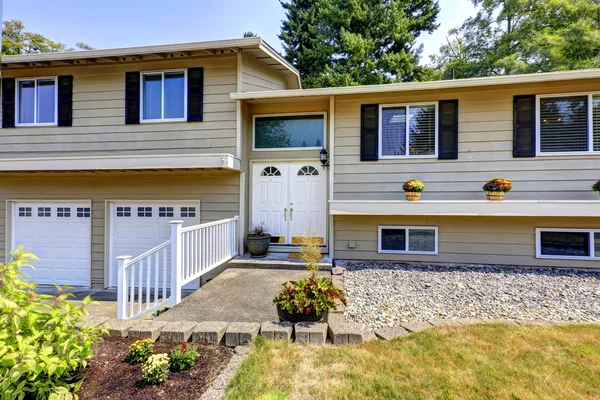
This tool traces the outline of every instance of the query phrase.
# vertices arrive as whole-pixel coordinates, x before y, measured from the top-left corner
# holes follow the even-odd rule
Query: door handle
[[[284,208],[284,221],[287,221],[287,208]]]
[[[294,220],[293,219],[293,209],[294,208],[290,207],[290,221]]]

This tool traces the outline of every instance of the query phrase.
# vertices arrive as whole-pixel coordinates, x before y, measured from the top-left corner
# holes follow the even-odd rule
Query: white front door
[[[23,272],[27,275],[29,280],[38,284],[52,284],[89,287],[91,283],[91,206],[89,202],[36,202],[15,202],[13,210],[13,225],[12,248],[22,244],[26,250],[33,253],[40,259],[32,262],[34,268],[24,267]]]
[[[168,221],[177,220],[184,220],[184,226],[189,226],[199,224],[200,218],[199,202],[189,201],[191,202],[164,202],[160,203],[132,202],[111,203],[110,213],[110,258],[110,280],[111,286],[117,286],[117,262],[116,257],[123,255],[128,255],[135,257],[170,239],[171,226]]]
[[[272,236],[272,245],[290,245],[297,244],[300,236],[309,232],[322,238],[322,243],[326,244],[326,177],[319,162],[295,161],[291,162],[253,163],[252,225],[263,223],[267,225]]]

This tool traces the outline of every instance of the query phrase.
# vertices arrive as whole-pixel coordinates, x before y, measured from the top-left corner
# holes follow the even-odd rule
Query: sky
[[[223,39],[241,37],[245,31],[251,31],[258,34],[277,50],[281,52],[281,45],[277,36],[285,13],[278,0],[173,0],[167,1],[145,0],[4,0],[2,20],[19,19],[24,23],[26,30],[43,34],[50,39],[72,46],[79,40],[99,49]],[[435,33],[421,38],[424,48],[422,63],[428,62],[430,57],[445,40],[448,30],[459,25],[475,11],[470,0],[439,0],[441,10],[438,20],[440,27]]]

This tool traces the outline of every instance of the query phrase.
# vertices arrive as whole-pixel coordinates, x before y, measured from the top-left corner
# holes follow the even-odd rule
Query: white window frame
[[[439,102],[433,102],[408,103],[392,104],[379,104],[378,139],[378,145],[379,159],[394,159],[417,158],[438,158],[439,135],[438,132],[438,125],[439,114],[438,110],[439,106]],[[434,154],[428,155],[410,155],[409,143],[410,127],[410,107],[423,106],[431,106],[432,104],[435,108],[435,131],[434,136],[435,146],[435,150]],[[383,155],[383,145],[382,134],[383,122],[382,113],[384,108],[396,108],[399,107],[406,107],[406,129],[405,133],[406,153],[403,155]]]
[[[583,154],[600,155],[600,151],[593,151],[593,96],[600,96],[600,92],[585,92],[581,93],[570,93],[552,94],[536,95],[536,119],[535,123],[536,131],[536,156],[554,156],[558,155],[562,156],[567,155],[577,156]],[[574,97],[577,96],[588,96],[587,113],[587,130],[588,138],[587,136],[588,150],[586,151],[560,152],[541,152],[541,110],[540,106],[542,98],[553,98]]]
[[[252,151],[258,151],[256,152],[267,151],[295,151],[316,150],[327,149],[326,141],[327,131],[327,112],[301,112],[297,113],[289,113],[267,114],[261,114],[253,115],[252,130]],[[256,126],[256,118],[280,117],[301,116],[314,116],[319,115],[323,116],[323,132],[322,147],[300,147],[278,148],[256,148],[255,142],[256,142],[255,128]]]
[[[377,240],[378,253],[385,254],[409,254],[432,255],[438,255],[438,245],[439,239],[437,226],[383,226],[379,225],[378,228],[378,242]],[[409,248],[409,230],[433,230],[435,234],[435,249],[433,252],[421,251],[410,251]],[[382,250],[382,229],[402,229],[406,230],[405,241],[405,250]]]
[[[188,78],[187,69],[176,69],[172,70],[144,71],[141,72],[140,87],[140,122],[143,123],[170,122],[180,122],[187,121],[188,95]],[[165,73],[172,73],[174,72],[183,72],[184,76],[184,101],[183,106],[184,110],[184,114],[182,118],[164,118],[165,98],[164,99],[165,86]],[[144,75],[156,75],[161,74],[161,117],[160,119],[144,119]]]
[[[594,235],[596,233],[600,233],[600,229],[583,229],[549,228],[536,228],[536,258],[543,259],[556,259],[579,260],[600,260],[600,257],[595,256]],[[590,236],[589,245],[589,249],[588,249],[590,256],[571,256],[549,255],[541,255],[541,232],[569,232],[586,233]]]
[[[44,77],[16,78],[15,91],[15,127],[22,127],[57,126],[58,122],[58,83],[57,76],[48,76]],[[55,90],[54,115],[54,122],[47,122],[41,123],[37,122],[29,123],[19,123],[20,117],[19,113],[20,107],[19,86],[19,82],[27,81],[35,81],[34,100],[34,121],[37,121],[37,80],[54,80]]]

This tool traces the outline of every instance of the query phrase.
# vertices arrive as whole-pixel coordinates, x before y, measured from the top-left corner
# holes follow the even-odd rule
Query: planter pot
[[[307,314],[294,314],[290,313],[285,310],[281,309],[279,305],[277,305],[277,310],[280,322],[291,322],[295,323],[300,322],[327,322],[328,318],[329,310],[319,316],[315,313]]]
[[[597,192],[600,197],[600,191]]]
[[[252,258],[263,258],[267,255],[271,239],[270,236],[256,236],[246,235],[246,241],[248,250]]]
[[[421,196],[421,192],[405,192],[405,197],[407,201],[419,201]]]
[[[504,199],[505,192],[496,192],[486,191],[486,196],[487,200],[492,201],[500,201]]]

